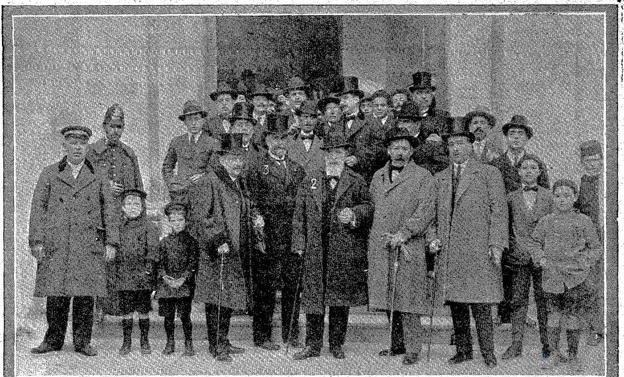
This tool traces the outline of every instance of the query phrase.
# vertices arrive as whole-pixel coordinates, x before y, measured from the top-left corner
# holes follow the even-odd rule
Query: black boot
[[[572,372],[584,372],[584,367],[578,355],[578,349],[580,337],[580,330],[576,329],[572,330],[568,329],[566,332],[568,345],[568,359]]]
[[[122,319],[123,338],[123,342],[122,346],[119,351],[119,355],[126,355],[130,353],[131,349],[131,338],[133,323],[133,319],[131,318],[129,319]]]
[[[151,352],[151,348],[149,342],[148,336],[149,332],[150,324],[149,318],[145,319],[139,319],[140,337],[141,353],[144,354],[150,354]]]
[[[165,317],[165,321],[164,325],[166,333],[167,340],[165,348],[162,352],[164,355],[168,355],[174,353],[175,349],[174,331],[175,329],[174,321],[174,317]]]
[[[183,354],[183,356],[191,356],[195,355],[195,353],[193,348],[192,333],[192,322],[190,321],[190,317],[188,318],[183,318],[182,322],[184,335],[185,337],[185,350]]]

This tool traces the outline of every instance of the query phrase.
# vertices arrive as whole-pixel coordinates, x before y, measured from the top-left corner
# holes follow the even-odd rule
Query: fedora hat
[[[420,119],[419,111],[418,106],[411,102],[406,102],[401,108],[399,112],[398,112],[396,116],[397,120],[413,120],[415,121]]]
[[[201,114],[201,117],[204,118],[207,116],[207,112],[203,110],[201,106],[198,102],[193,100],[188,100],[190,101],[185,102],[183,106],[183,110],[181,115],[177,116],[181,121],[185,121],[184,120],[187,115],[197,114]]]
[[[521,115],[513,115],[510,121],[504,125],[503,125],[502,129],[503,135],[507,136],[509,130],[513,128],[517,128],[524,129],[527,135],[527,139],[531,139],[533,135],[533,129],[528,124],[528,120],[525,116]]]
[[[404,139],[408,141],[413,148],[418,144],[417,138],[411,135],[407,129],[403,127],[394,126],[389,129],[385,134],[385,138],[384,142],[387,148],[393,140],[397,140]]]
[[[324,139],[322,148],[320,149],[327,150],[338,148],[350,148],[351,145],[346,138],[342,134],[338,133],[331,133]]]
[[[353,76],[344,76],[343,79],[343,86],[341,95],[352,94],[357,95],[361,100],[365,96],[364,92],[359,89],[359,81],[357,77]]]
[[[125,125],[124,118],[124,113],[122,108],[119,104],[115,103],[108,108],[105,114],[103,124],[114,124],[123,126]]]
[[[479,107],[474,110],[468,113],[463,117],[462,122],[462,126],[464,130],[469,131],[469,125],[473,118],[478,117],[482,117],[486,119],[493,129],[496,125],[496,119],[493,115],[489,113],[487,109],[482,107]]]
[[[217,90],[211,93],[210,96],[211,100],[216,101],[219,95],[224,94],[229,94],[234,100],[238,96],[238,92],[231,87],[228,83],[224,82],[220,82],[219,84],[218,82]]]
[[[328,104],[333,103],[337,105],[341,104],[340,103],[340,99],[334,96],[328,96],[318,101],[317,105],[317,109],[322,113],[324,113],[326,108]]]
[[[297,90],[309,91],[310,88],[300,77],[296,76],[291,78],[288,82],[286,89],[285,89],[283,94],[288,95],[290,91]]]
[[[227,154],[243,155],[246,154],[246,150],[243,147],[243,138],[244,134],[240,133],[225,133],[220,136],[220,146],[215,152],[222,155]]]
[[[444,142],[448,142],[448,139],[454,137],[463,137],[461,136],[468,138],[470,144],[474,143],[475,139],[475,135],[471,132],[467,131],[453,131],[453,132],[449,134],[445,134],[441,135],[442,138]]]
[[[77,125],[69,125],[62,128],[59,132],[66,138],[71,137],[75,137],[88,140],[92,135],[92,131],[88,127]]]
[[[307,100],[302,103],[300,108],[296,110],[296,115],[307,114],[312,115],[316,117],[317,115],[317,105],[316,101],[312,100]]]
[[[251,94],[250,98],[253,98],[257,96],[262,96],[266,97],[269,101],[274,101],[274,96],[272,92],[268,89],[267,90],[266,85],[260,83],[256,85],[256,90]]]
[[[421,72],[417,72],[412,75],[413,84],[409,87],[410,93],[416,90],[429,89],[435,92],[435,86],[431,85],[431,73],[422,71]]]
[[[253,116],[254,107],[253,104],[246,102],[239,102],[234,104],[231,115],[229,121],[233,123],[237,119],[249,121],[255,125],[257,121]]]

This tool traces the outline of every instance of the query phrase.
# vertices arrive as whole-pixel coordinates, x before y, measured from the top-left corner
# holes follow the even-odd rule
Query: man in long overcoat
[[[318,121],[315,101],[307,100],[301,106],[298,111],[300,128],[296,134],[289,138],[287,146],[288,156],[304,168],[306,173],[312,173],[324,168],[324,153],[322,149],[323,142],[317,133],[318,129]]]
[[[257,236],[264,224],[262,217],[258,215],[249,195],[246,179],[241,175],[245,164],[245,151],[242,146],[243,134],[223,134],[217,158],[212,159],[212,168],[189,191],[190,212],[189,217],[189,233],[198,241],[200,249],[199,265],[196,278],[195,300],[205,303],[205,308],[210,351],[218,361],[232,361],[230,354],[244,352],[243,348],[235,347],[227,339],[231,315],[234,310],[244,310],[252,307],[253,292],[251,288],[252,272],[251,267],[257,247]]]
[[[325,140],[326,160],[325,169],[307,176],[302,182],[298,191],[293,220],[293,233],[292,250],[304,258],[301,307],[306,314],[306,348],[293,356],[297,360],[319,356],[322,347],[325,307],[329,305],[329,340],[330,350],[335,358],[341,359],[345,357],[342,347],[344,343],[348,320],[349,307],[367,304],[367,280],[366,276],[367,262],[366,248],[368,230],[372,216],[373,208],[367,186],[363,178],[344,166],[349,145],[342,135],[330,136]]]
[[[29,243],[33,256],[38,260],[34,296],[46,298],[46,315],[48,326],[43,342],[30,352],[38,354],[61,350],[64,342],[70,304],[73,296],[73,341],[75,351],[87,356],[93,356],[97,354],[90,344],[93,320],[94,296],[106,296],[106,282],[105,259],[112,260],[119,244],[119,218],[107,179],[96,171],[90,161],[86,159],[87,145],[92,130],[82,126],[68,126],[60,130],[64,137],[64,148],[67,154],[60,162],[47,166],[40,175],[33,196],[30,218]]]
[[[450,167],[435,175],[436,193],[436,220],[431,228],[430,237],[432,251],[441,246],[438,277],[445,301],[450,305],[456,342],[457,354],[448,361],[453,365],[472,359],[472,341],[470,333],[470,310],[475,320],[480,349],[487,367],[496,367],[493,339],[493,325],[490,306],[502,300],[502,280],[500,263],[503,249],[508,247],[508,214],[504,187],[501,174],[497,169],[489,165],[482,164],[472,158],[472,145],[475,136],[469,132],[457,132],[448,136],[448,145],[451,162]]]
[[[412,137],[407,129],[395,127],[390,129],[386,135],[387,152],[391,160],[381,169],[376,172],[371,183],[370,191],[375,210],[369,241],[368,255],[369,269],[368,276],[369,308],[374,309],[385,309],[390,317],[390,310],[395,310],[392,314],[392,343],[390,348],[379,352],[383,356],[407,353],[403,360],[404,365],[416,363],[422,344],[422,329],[419,316],[426,314],[428,305],[426,297],[427,285],[425,253],[426,232],[434,216],[433,196],[434,190],[433,178],[427,169],[417,166],[410,156],[417,139]]]

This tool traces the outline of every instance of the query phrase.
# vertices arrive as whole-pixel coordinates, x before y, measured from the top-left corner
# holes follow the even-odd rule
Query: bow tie
[[[523,191],[533,191],[537,192],[538,191],[538,187],[537,186],[533,186],[529,187],[530,186],[525,186],[524,188],[523,186]]]
[[[305,134],[300,134],[301,141],[302,140],[313,140],[314,136],[314,134],[304,135]]]
[[[391,173],[393,171],[401,172],[404,168],[405,167],[397,167],[390,165],[390,169]]]
[[[345,119],[347,121],[351,120],[355,120],[357,117],[357,115],[349,115],[351,116],[346,116]]]

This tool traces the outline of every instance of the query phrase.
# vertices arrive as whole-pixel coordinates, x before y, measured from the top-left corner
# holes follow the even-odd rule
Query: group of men
[[[188,206],[188,230],[201,246],[197,284],[209,284],[193,300],[205,303],[209,338],[220,361],[232,361],[230,355],[243,351],[228,340],[229,321],[234,310],[245,310],[253,316],[253,345],[271,351],[281,348],[271,333],[277,290],[281,290],[281,341],[287,346],[299,348],[299,312],[306,313],[305,346],[293,356],[298,360],[319,356],[323,345],[324,315],[329,307],[329,348],[333,356],[342,360],[350,307],[368,305],[373,310],[385,310],[391,323],[392,345],[380,355],[403,355],[404,365],[417,363],[425,339],[420,317],[430,312],[434,290],[450,308],[457,352],[449,361],[456,364],[472,359],[469,311],[476,321],[480,350],[486,366],[495,367],[491,306],[512,301],[514,269],[505,254],[510,245],[507,194],[521,187],[517,165],[533,132],[524,116],[515,116],[502,127],[508,146],[506,152],[492,132],[496,119],[483,108],[469,113],[455,127],[449,114],[436,108],[434,87],[429,72],[416,72],[411,87],[390,93],[380,90],[366,97],[355,77],[345,77],[342,90],[318,101],[308,99],[309,88],[300,78],[291,79],[281,98],[259,86],[253,93],[241,93],[222,83],[210,96],[217,106],[217,115],[210,117],[197,101],[186,101],[179,117],[188,131],[170,142],[161,170],[172,201]],[[48,330],[43,343],[32,351],[39,353],[62,348],[70,300],[73,296],[74,346],[78,353],[95,355],[90,344],[94,297],[107,297],[106,261],[114,258],[118,240],[119,195],[126,189],[143,189],[137,159],[132,149],[119,140],[125,126],[123,110],[117,103],[107,110],[103,124],[105,138],[87,146],[92,131],[83,126],[68,126],[62,130],[67,157],[43,170],[33,197],[29,243],[38,263],[35,295],[47,297]],[[548,177],[544,164],[538,184],[548,188]],[[505,304],[498,311],[504,316]]]

